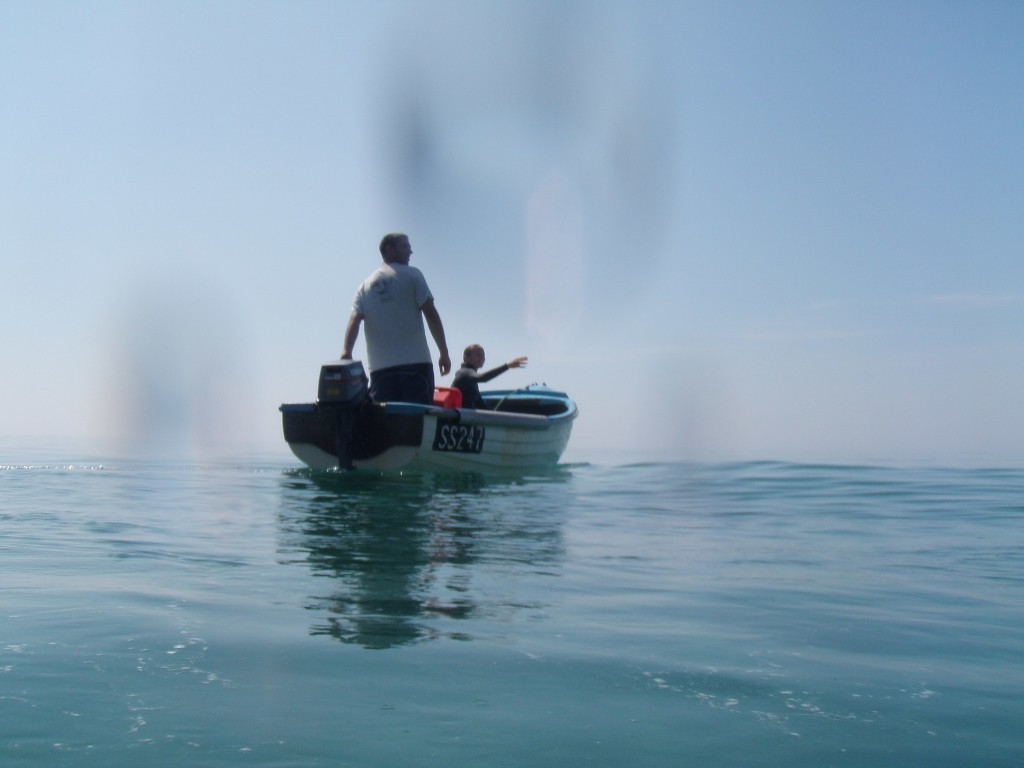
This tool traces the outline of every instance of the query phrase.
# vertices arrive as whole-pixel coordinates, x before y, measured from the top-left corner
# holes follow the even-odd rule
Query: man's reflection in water
[[[537,477],[492,479],[470,474],[384,477],[297,471],[284,477],[281,515],[282,553],[287,560],[307,563],[315,575],[331,577],[306,607],[327,617],[313,626],[312,633],[334,636],[343,642],[379,649],[442,637],[470,640],[471,631],[446,629],[449,620],[506,620],[509,612],[543,609],[536,601],[520,596],[508,601],[501,593],[507,589],[509,570],[554,575],[565,556],[561,530],[567,507],[569,473],[560,469]]]

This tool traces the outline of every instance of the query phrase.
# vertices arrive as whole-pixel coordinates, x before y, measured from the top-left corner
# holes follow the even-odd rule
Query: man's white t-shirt
[[[357,289],[352,308],[363,316],[366,336],[367,364],[370,372],[394,366],[432,362],[424,328],[421,306],[433,298],[423,275],[417,268],[398,263],[384,263]]]

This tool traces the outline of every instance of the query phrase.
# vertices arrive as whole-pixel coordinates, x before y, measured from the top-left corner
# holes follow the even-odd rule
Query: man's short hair
[[[379,249],[382,256],[386,258],[388,254],[393,250],[398,240],[408,237],[405,234],[394,232],[385,235],[380,242]]]
[[[467,346],[464,350],[463,357],[464,363],[468,358],[471,353],[478,350],[483,351],[482,345],[474,343]]]

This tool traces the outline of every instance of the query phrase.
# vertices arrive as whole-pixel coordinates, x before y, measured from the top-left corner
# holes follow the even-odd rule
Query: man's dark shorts
[[[389,367],[371,372],[370,395],[375,402],[385,402],[394,401],[429,404],[433,401],[434,384],[433,365],[428,363]]]

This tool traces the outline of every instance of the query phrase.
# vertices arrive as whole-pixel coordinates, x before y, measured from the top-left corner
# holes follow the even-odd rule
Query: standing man
[[[370,380],[370,395],[376,402],[397,401],[430,404],[433,396],[434,378],[431,357],[423,326],[424,317],[439,352],[438,365],[441,376],[449,374],[451,364],[442,322],[423,274],[417,268],[409,266],[412,249],[407,236],[398,232],[384,236],[379,247],[384,263],[365,280],[356,293],[351,314],[346,327],[341,359],[351,359],[362,321],[366,322],[366,343]]]

